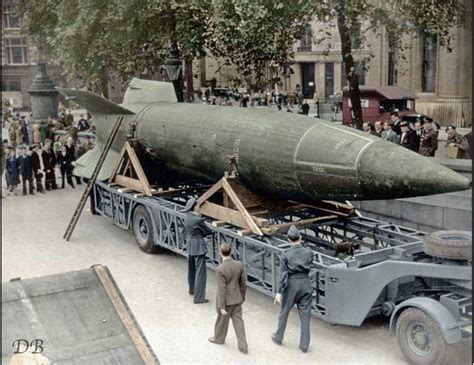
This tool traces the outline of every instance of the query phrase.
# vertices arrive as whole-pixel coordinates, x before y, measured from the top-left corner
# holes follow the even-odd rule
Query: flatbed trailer
[[[471,337],[472,315],[472,266],[469,260],[445,259],[428,255],[423,250],[424,232],[357,215],[348,217],[337,217],[333,220],[306,225],[301,231],[305,245],[313,250],[313,267],[310,273],[313,290],[312,315],[332,324],[360,326],[366,318],[381,314],[390,317],[390,330],[392,335],[396,334],[402,351],[412,363],[443,363],[449,358],[452,345]],[[94,186],[92,199],[93,211],[103,216],[119,227],[133,232],[140,248],[150,253],[161,247],[187,257],[187,249],[184,237],[185,202],[192,197],[197,197],[207,189],[208,185],[197,183],[180,185],[158,196],[146,196],[104,181],[97,181]],[[224,242],[232,244],[234,258],[243,262],[246,269],[248,286],[271,297],[276,295],[279,272],[279,262],[281,254],[290,245],[283,234],[258,236],[254,234],[242,235],[238,228],[225,222],[208,219],[205,223],[213,233],[207,241],[208,251],[207,266],[214,270],[220,263],[219,245]],[[290,212],[278,211],[268,219],[273,223],[279,224],[317,217],[322,213],[307,206]],[[361,248],[352,255],[342,258],[334,256],[336,243],[351,242]]]

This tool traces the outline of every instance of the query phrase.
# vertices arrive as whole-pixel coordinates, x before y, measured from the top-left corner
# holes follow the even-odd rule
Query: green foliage
[[[287,72],[294,57],[293,47],[295,40],[301,36],[307,23],[312,15],[309,10],[312,5],[312,1],[284,1],[278,2],[267,0],[219,0],[214,2],[212,16],[208,18],[207,29],[205,34],[206,46],[214,56],[222,58],[228,62],[234,64],[243,76],[247,77],[255,71],[258,79],[262,76],[264,66],[269,62],[277,63],[283,72]]]
[[[109,75],[117,75],[126,80],[138,72],[158,71],[166,56],[170,39],[171,28],[174,24],[176,28],[176,36],[185,57],[189,58],[203,52],[203,36],[206,16],[212,0],[181,0],[167,1],[145,0],[20,0],[19,11],[28,32],[38,43],[46,47],[55,63],[59,65],[65,76],[71,79],[84,79],[91,90],[106,94],[106,86]]]

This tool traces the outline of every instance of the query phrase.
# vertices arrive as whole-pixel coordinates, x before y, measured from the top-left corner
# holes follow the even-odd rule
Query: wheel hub
[[[412,322],[407,330],[407,335],[408,343],[413,352],[420,356],[427,356],[432,350],[432,337],[431,333],[427,327],[423,323],[419,322]]]
[[[139,226],[139,230],[140,234],[144,240],[145,239],[146,239],[148,235],[148,229],[146,221],[144,219],[140,219]]]

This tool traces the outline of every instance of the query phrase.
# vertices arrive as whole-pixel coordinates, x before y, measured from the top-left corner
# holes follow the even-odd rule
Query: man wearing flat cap
[[[207,273],[206,262],[207,246],[204,237],[213,233],[204,225],[204,219],[197,213],[193,211],[196,201],[195,197],[188,200],[183,212],[188,212],[184,222],[184,232],[187,245],[188,261],[188,276],[189,294],[194,295],[194,303],[197,304],[206,303],[210,301],[205,298]]]
[[[278,326],[277,331],[270,336],[274,342],[278,344],[282,343],[289,313],[295,304],[297,305],[301,325],[300,342],[299,347],[302,352],[306,353],[308,349],[310,341],[310,326],[312,295],[312,285],[309,278],[309,272],[311,268],[313,259],[313,255],[311,249],[301,246],[301,235],[295,225],[292,225],[286,234],[291,245],[291,247],[283,252],[280,259],[280,276],[278,286],[278,291],[275,300],[275,304],[282,304],[278,320]]]

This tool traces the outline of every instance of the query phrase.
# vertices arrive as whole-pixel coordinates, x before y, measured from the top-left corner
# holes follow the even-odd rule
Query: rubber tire
[[[467,231],[450,230],[434,231],[423,238],[423,248],[424,252],[432,256],[449,259],[472,260],[472,233]]]
[[[154,236],[153,225],[152,220],[147,209],[141,205],[135,208],[133,216],[133,230],[137,244],[141,250],[147,253],[152,254],[158,252],[158,246],[154,242]],[[140,220],[143,220],[146,225],[147,229],[147,236],[145,239],[142,235],[140,231]]]
[[[438,325],[427,313],[420,309],[412,307],[403,311],[397,319],[396,334],[400,349],[408,361],[412,364],[420,365],[443,364],[448,364],[452,362],[448,361],[453,358],[453,345],[450,345],[446,342]],[[433,342],[432,352],[427,356],[422,357],[411,350],[408,342],[406,334],[409,324],[414,321],[418,321],[423,323],[431,333]]]

